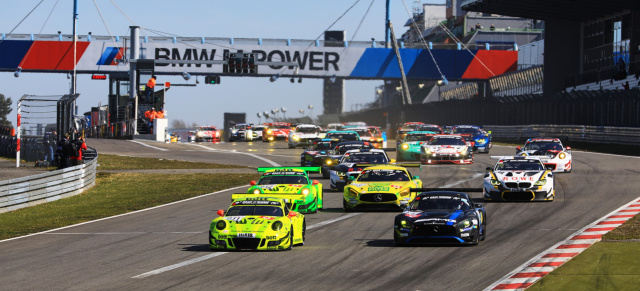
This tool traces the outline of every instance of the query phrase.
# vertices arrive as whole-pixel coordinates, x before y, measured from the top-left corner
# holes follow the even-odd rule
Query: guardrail
[[[81,193],[95,184],[97,160],[97,152],[93,149],[84,156],[86,162],[84,164],[44,173],[10,180],[0,181],[0,213],[11,211],[30,206],[53,201],[64,198],[76,195]]]
[[[492,131],[492,136],[494,140],[513,140],[522,141],[531,138],[539,137],[554,138],[560,138],[563,142],[570,141],[590,143],[626,145],[637,145],[640,141],[640,128],[626,127],[595,126],[577,125],[517,125],[511,126],[491,125],[487,125],[482,128],[487,131]]]

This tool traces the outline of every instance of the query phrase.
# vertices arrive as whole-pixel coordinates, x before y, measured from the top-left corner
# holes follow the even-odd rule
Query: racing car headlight
[[[466,155],[467,153],[468,148],[466,147],[461,150],[460,155]]]
[[[473,223],[470,219],[466,219],[462,221],[457,225],[461,228],[468,228],[472,226],[473,224]]]
[[[226,222],[223,220],[221,220],[216,223],[216,229],[221,230],[225,229],[226,227]]]
[[[293,134],[292,139],[295,141],[299,141],[300,138],[298,137],[300,136],[294,135]]]
[[[236,131],[235,129],[231,131],[233,134],[237,133],[237,129]]]
[[[198,132],[197,135],[199,137],[201,137],[205,134],[202,132]]]
[[[326,162],[326,165],[330,166],[334,163],[333,162],[332,160],[326,160],[325,164]]]
[[[266,134],[267,132],[267,134],[271,134],[274,132],[271,130],[267,130]]]
[[[400,192],[399,193],[400,196],[408,196],[410,192],[410,189],[406,189]]]
[[[490,182],[491,185],[496,186],[497,186],[501,185],[501,182],[495,179],[491,179]]]
[[[253,192],[253,194],[261,194],[261,190],[259,189],[254,189]]]
[[[410,222],[404,219],[403,218],[400,222],[400,226],[403,228],[410,228],[411,224]]]
[[[282,222],[281,221],[277,221],[273,223],[271,227],[272,227],[272,230],[277,231],[279,231],[283,226]]]
[[[544,180],[539,180],[534,183],[534,186],[542,186],[546,184],[546,180],[542,179]]]
[[[358,196],[359,193],[355,190],[352,188],[349,189],[349,194],[352,196]]]
[[[561,153],[557,156],[561,159],[565,159],[567,157],[566,153],[563,152]]]
[[[303,189],[301,192],[301,194],[306,195],[308,195],[310,192],[311,191],[307,188]]]
[[[336,172],[336,175],[340,177],[346,176],[348,174],[344,172]]]
[[[424,148],[424,150],[427,155],[430,154],[431,154],[431,150],[427,148]]]
[[[404,150],[408,150],[409,149],[409,145],[405,143],[406,144],[402,144],[401,148]]]

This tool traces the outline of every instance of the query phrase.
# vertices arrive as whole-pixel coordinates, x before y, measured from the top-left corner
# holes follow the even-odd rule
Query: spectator
[[[496,25],[492,24],[491,23],[490,30],[495,30],[495,26]]]
[[[64,137],[61,140],[58,144],[58,146],[56,152],[56,161],[58,166],[58,170],[69,166],[70,165],[69,158],[70,156],[67,154],[72,151],[69,149],[70,145],[70,137],[69,133],[65,133]]]
[[[55,130],[50,131],[52,132],[45,132],[45,134],[43,138],[43,142],[45,154],[44,161],[49,163],[47,164],[52,165],[53,165],[54,161],[54,148],[57,148],[57,135]]]
[[[77,139],[72,141],[76,146],[74,149],[74,152],[77,148],[77,153],[76,151],[74,155],[69,158],[71,163],[69,164],[72,166],[78,165],[82,165],[84,163],[83,158],[83,150],[87,150],[87,146],[86,145],[84,136],[82,136]]]
[[[164,109],[163,107],[162,109],[156,112],[156,118],[159,119],[163,119],[165,118]]]
[[[625,90],[629,90],[629,83],[627,80],[626,82],[622,84],[623,89]]]
[[[149,133],[153,133],[153,121],[157,116],[157,112],[156,112],[154,107],[151,108],[151,109],[145,112],[145,117],[148,121]]]
[[[476,30],[480,30],[481,28],[481,26],[478,22],[475,26]]]
[[[154,88],[156,84],[156,77],[155,75],[153,76],[148,81],[148,82],[145,87],[146,101],[147,103],[151,103],[154,101],[149,97],[152,97],[153,96]]]

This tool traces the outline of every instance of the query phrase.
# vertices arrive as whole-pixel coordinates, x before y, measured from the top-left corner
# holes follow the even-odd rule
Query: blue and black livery
[[[415,192],[421,192],[408,206],[404,212],[395,217],[394,226],[394,241],[395,245],[419,244],[469,244],[476,245],[486,238],[486,212],[483,206],[474,202],[465,192],[481,192],[482,188],[417,188],[410,191]]]

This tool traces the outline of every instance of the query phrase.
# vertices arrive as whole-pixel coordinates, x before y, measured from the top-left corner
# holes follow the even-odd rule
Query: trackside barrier
[[[522,141],[531,138],[539,137],[556,138],[560,138],[563,142],[570,141],[590,143],[627,145],[637,145],[640,141],[640,128],[626,127],[595,126],[575,125],[519,125],[513,126],[485,125],[483,128],[488,131],[492,131],[492,137],[496,140],[513,140]]]
[[[0,213],[11,211],[26,207],[49,202],[79,194],[96,184],[95,183],[97,160],[97,153],[94,149],[90,155],[85,155],[85,164],[79,165],[58,170],[30,176],[8,180],[0,181]]]

